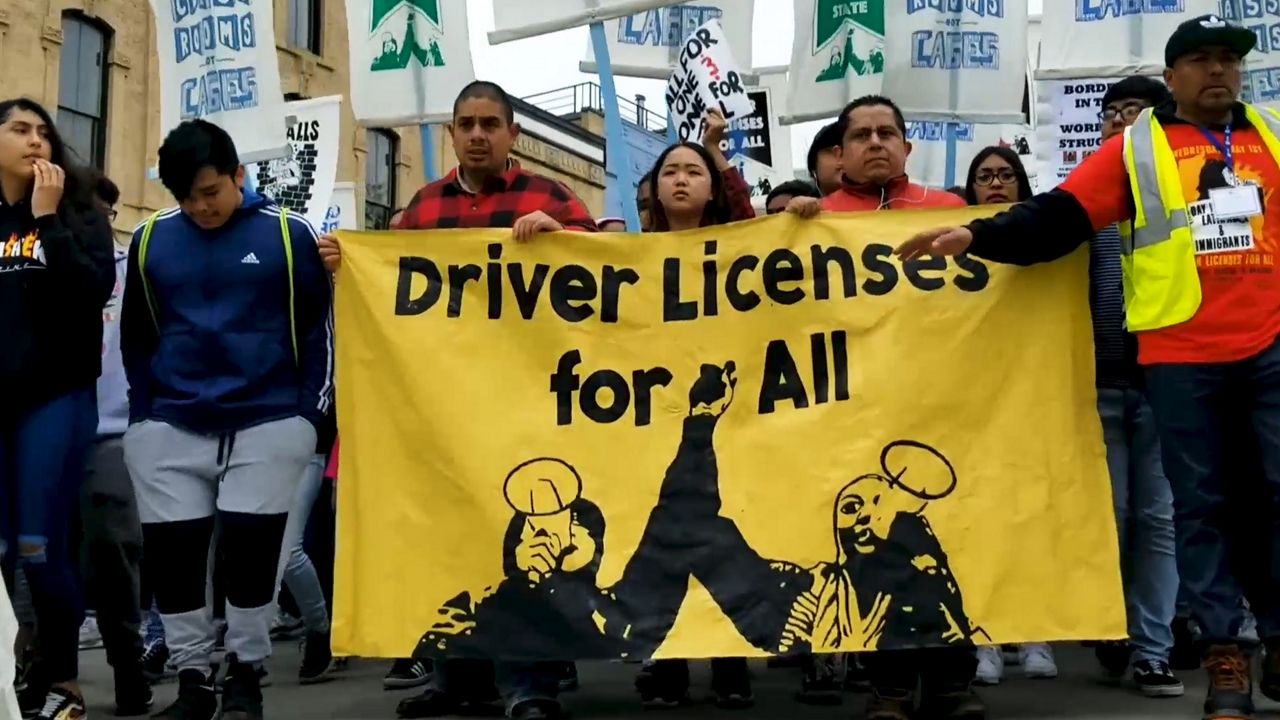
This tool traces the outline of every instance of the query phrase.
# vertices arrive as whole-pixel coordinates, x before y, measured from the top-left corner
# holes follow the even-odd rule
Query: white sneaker
[[[101,648],[104,646],[100,632],[95,617],[87,615],[79,631],[79,649],[84,650]]]
[[[1057,677],[1058,671],[1051,646],[1044,643],[1029,643],[1020,646],[1020,654],[1025,676],[1034,679],[1051,679]]]
[[[1001,682],[1004,670],[1004,662],[1003,655],[999,647],[987,646],[979,646],[977,650],[977,669],[973,683],[982,686],[995,686]]]

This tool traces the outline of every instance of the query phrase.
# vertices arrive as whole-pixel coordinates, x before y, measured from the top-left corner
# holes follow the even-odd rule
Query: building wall
[[[155,50],[155,28],[148,0],[0,0],[0,98],[28,95],[55,112],[57,107],[63,11],[78,11],[107,25],[112,31],[108,60],[105,171],[122,189],[117,231],[124,234],[149,213],[174,203],[159,182],[147,179],[148,169],[155,167],[158,147],[161,141],[158,62]],[[345,93],[349,85],[345,8],[342,0],[321,0],[321,55],[279,44],[288,36],[287,0],[275,0],[275,30],[283,92],[312,97]],[[350,106],[344,103],[342,114],[342,140],[337,180],[355,182],[358,206],[363,208],[366,131],[356,125]],[[404,205],[421,185],[423,173],[420,137],[417,127],[395,128],[399,141],[396,190],[398,205]]]

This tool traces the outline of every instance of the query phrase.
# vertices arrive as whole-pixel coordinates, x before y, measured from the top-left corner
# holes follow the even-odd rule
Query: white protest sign
[[[1164,69],[1164,47],[1169,37],[1179,24],[1194,17],[1218,11],[1218,0],[1048,0],[1043,2],[1040,55],[1036,79],[1056,79],[1080,77],[1124,77],[1136,74],[1156,74]]]
[[[775,103],[781,99],[785,84],[785,74],[761,75],[762,85],[747,88],[753,108],[751,114],[730,121],[721,149],[729,163],[736,167],[750,188],[753,197],[767,195],[774,186],[794,178],[791,161],[790,128],[782,128],[778,122],[779,109]]]
[[[272,0],[219,0],[150,0],[156,24],[155,32],[160,82],[162,137],[184,120],[200,118],[216,124],[232,136],[241,160],[249,162],[281,156],[286,151],[286,128],[274,33],[274,17]]]
[[[693,2],[652,9],[603,22],[611,64],[616,75],[665,79],[669,77],[683,47],[683,41],[699,27],[712,20],[719,20],[736,58],[745,67],[752,67],[752,43],[754,0],[721,0],[714,2]],[[593,46],[588,39],[587,56],[578,67],[585,73],[598,73]]]
[[[621,17],[664,6],[677,4],[671,0],[493,0],[494,30],[488,33],[489,44],[497,44]]]
[[[318,227],[322,233],[331,233],[339,229],[357,230],[362,229],[357,212],[355,188],[355,184],[351,182],[335,182],[333,188],[330,203],[323,221]]]
[[[475,79],[469,42],[465,0],[346,0],[349,47],[351,101],[356,120],[364,125],[387,127],[449,120],[452,115],[452,102],[464,86]]]
[[[290,149],[285,157],[248,165],[246,169],[254,179],[257,192],[271,199],[282,207],[305,216],[314,227],[321,228],[329,206],[337,170],[341,131],[340,124],[341,95],[290,102],[286,104],[286,115],[290,122],[287,132]]]
[[[1017,123],[1023,121],[1022,106],[1027,65],[1027,5],[1025,1],[988,0],[962,3],[956,0],[905,0],[887,5],[885,24],[891,30],[886,37],[884,91],[894,99],[906,117],[919,120],[986,123]]]
[[[1037,151],[1039,189],[1047,189],[1056,186],[1085,158],[1101,146],[1101,121],[1102,99],[1109,87],[1120,78],[1090,78],[1037,81]]]
[[[719,22],[713,19],[697,29],[686,38],[674,71],[668,83],[665,95],[679,139],[696,141],[700,138],[702,120],[709,109],[718,109],[727,121],[752,113],[752,105],[744,84],[744,80]]]
[[[1221,0],[1220,14],[1226,20],[1238,23],[1253,31],[1257,37],[1257,45],[1245,58],[1241,101],[1272,108],[1280,108],[1280,2],[1259,2],[1255,0]]]
[[[794,35],[786,101],[787,113],[780,118],[783,125],[815,120],[828,120],[837,115],[848,102],[862,95],[880,93],[885,63],[885,0],[794,0]]]
[[[946,123],[934,121],[908,122],[907,140],[913,145],[907,161],[907,173],[913,182],[942,189],[946,181],[946,125],[952,125],[956,131],[956,164],[953,182],[958,185],[964,185],[969,167],[976,154],[988,146],[1007,147],[1019,155],[1031,179],[1036,178],[1035,136],[1033,127],[1021,124],[996,124]]]

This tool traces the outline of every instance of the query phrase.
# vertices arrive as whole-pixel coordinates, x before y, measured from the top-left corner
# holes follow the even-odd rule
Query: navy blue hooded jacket
[[[241,206],[223,227],[203,230],[177,208],[162,213],[153,226],[144,267],[157,314],[154,320],[138,266],[138,251],[145,223],[135,230],[130,250],[121,319],[121,350],[130,389],[130,423],[153,418],[200,434],[215,435],[297,415],[309,420],[320,433],[333,402],[333,357],[330,279],[319,258],[317,233],[303,217],[290,213],[298,358],[296,364],[291,336],[288,269],[280,225],[280,208],[247,189]]]

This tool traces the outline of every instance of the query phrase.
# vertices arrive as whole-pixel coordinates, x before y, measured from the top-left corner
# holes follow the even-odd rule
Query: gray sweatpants
[[[316,436],[311,424],[298,416],[215,436],[198,435],[155,420],[132,424],[124,438],[126,462],[134,482],[146,546],[144,560],[149,576],[156,578],[155,591],[173,664],[179,669],[209,670],[216,638],[207,591],[209,550],[217,518],[219,551],[225,564],[226,591],[227,651],[246,663],[258,663],[270,655],[269,629],[272,618],[282,537],[299,480],[315,452]]]

